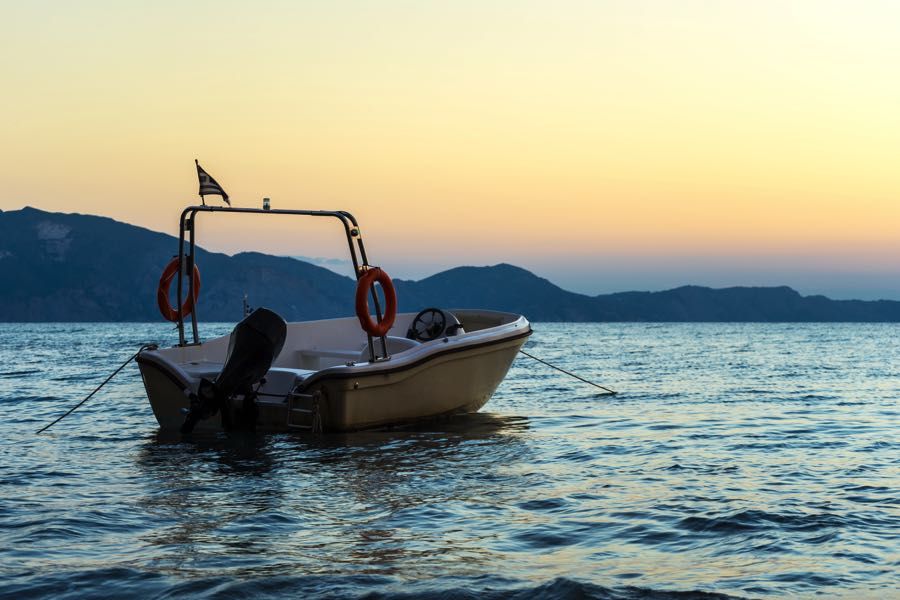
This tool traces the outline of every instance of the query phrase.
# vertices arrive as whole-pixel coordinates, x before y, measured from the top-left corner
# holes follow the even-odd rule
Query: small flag
[[[197,160],[195,160],[199,181],[199,194],[202,198],[206,195],[220,195],[226,203],[230,206],[229,196],[224,190],[219,183],[202,168]]]

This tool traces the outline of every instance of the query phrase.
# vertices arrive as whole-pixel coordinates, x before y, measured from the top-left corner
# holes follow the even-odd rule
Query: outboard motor
[[[221,371],[214,382],[202,378],[196,394],[191,394],[191,407],[181,428],[181,433],[190,433],[199,420],[210,418],[221,410],[223,427],[227,429],[253,429],[257,417],[256,394],[252,387],[261,381],[282,349],[286,338],[287,328],[284,319],[272,311],[265,308],[258,308],[236,325],[231,334],[225,362]],[[230,399],[239,394],[244,397],[242,409],[231,412]]]

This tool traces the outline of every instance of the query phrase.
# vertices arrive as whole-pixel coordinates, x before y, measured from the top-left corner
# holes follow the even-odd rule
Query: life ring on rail
[[[193,297],[190,294],[177,312],[171,305],[169,299],[169,289],[172,281],[178,271],[180,261],[178,257],[174,257],[166,266],[161,276],[158,287],[157,294],[158,306],[163,318],[171,322],[175,322],[191,313],[199,296],[200,286],[200,277],[199,270],[195,263],[193,271]]]
[[[387,273],[378,267],[374,267],[369,269],[359,278],[355,297],[356,313],[359,319],[362,329],[370,335],[382,337],[387,334],[395,320],[397,307],[397,299],[395,290],[391,279]],[[380,322],[376,323],[369,314],[368,297],[373,288],[375,282],[379,283],[384,291],[385,303],[385,312]]]

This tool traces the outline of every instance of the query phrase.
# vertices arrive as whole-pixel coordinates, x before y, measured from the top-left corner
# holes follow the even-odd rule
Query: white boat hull
[[[388,360],[366,361],[365,339],[355,318],[289,324],[287,343],[269,373],[256,404],[259,412],[254,425],[257,430],[280,431],[294,428],[319,431],[347,431],[400,425],[456,413],[475,412],[485,405],[504,378],[517,353],[532,331],[525,317],[489,311],[452,311],[463,324],[466,333],[421,344],[391,355]],[[138,361],[151,406],[162,430],[177,429],[183,424],[191,393],[196,391],[201,376],[213,380],[229,342],[226,336],[197,345],[142,353]],[[197,431],[223,429],[220,415],[198,422]],[[394,331],[404,332],[413,315],[398,315]],[[244,400],[235,398],[235,406]]]

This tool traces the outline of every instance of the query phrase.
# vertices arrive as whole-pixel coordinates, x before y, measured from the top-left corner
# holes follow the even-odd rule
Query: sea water
[[[174,343],[172,328],[155,324],[0,324],[0,596],[70,598],[106,597],[555,598],[677,598],[719,594],[743,597],[900,597],[900,325],[810,324],[538,324],[526,348],[530,353],[622,392],[612,397],[521,355],[483,412],[410,429],[326,435],[288,434],[165,436],[159,433],[135,365],[131,365],[90,402],[41,436],[34,432],[81,399],[144,342]],[[207,337],[228,332],[229,324],[204,326]]]

